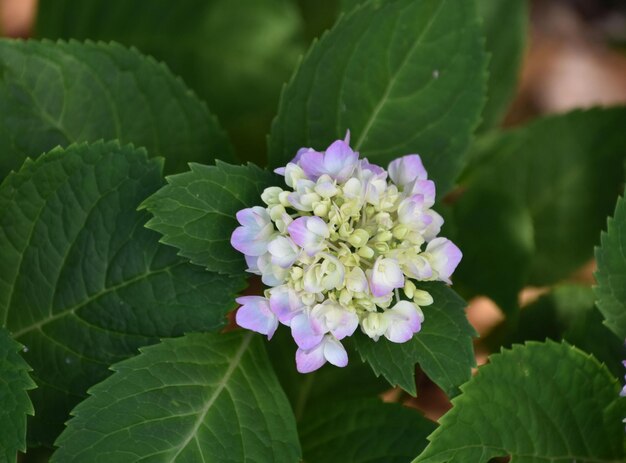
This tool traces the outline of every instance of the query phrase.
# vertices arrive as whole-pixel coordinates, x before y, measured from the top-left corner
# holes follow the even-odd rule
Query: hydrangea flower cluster
[[[257,206],[239,211],[236,216],[240,226],[233,231],[231,245],[244,254],[250,272],[261,275],[263,283],[269,287],[263,296],[246,296],[236,299],[241,306],[236,315],[237,325],[264,334],[271,338],[280,323],[288,326],[298,347],[296,354],[297,370],[303,373],[314,371],[327,362],[340,367],[347,365],[348,356],[340,340],[353,334],[357,328],[375,341],[382,336],[395,343],[407,342],[420,330],[424,317],[421,308],[434,302],[430,294],[417,288],[415,282],[439,280],[449,284],[451,275],[461,259],[461,252],[450,240],[437,236],[443,223],[442,217],[431,208],[435,201],[435,188],[418,155],[407,155],[391,162],[387,170],[370,163],[349,147],[349,132],[345,140],[336,140],[323,153],[307,148],[300,149],[293,160],[275,172],[284,176],[288,189],[269,187],[260,195],[266,207]]]

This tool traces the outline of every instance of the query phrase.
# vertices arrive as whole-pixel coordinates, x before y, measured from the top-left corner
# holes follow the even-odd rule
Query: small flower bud
[[[409,231],[408,229],[409,228],[404,225],[400,224],[400,225],[395,226],[392,231],[393,235],[396,239],[403,240],[407,235]]]
[[[410,280],[406,279],[404,288],[403,289],[404,293],[409,299],[413,299],[414,295],[415,295],[416,287],[414,283]]]
[[[262,201],[269,206],[273,206],[280,203],[279,196],[283,191],[280,187],[268,187],[262,192],[261,197]]]
[[[426,306],[430,305],[434,302],[432,296],[427,291],[419,290],[416,289],[413,297],[407,295],[407,296],[412,298],[415,304],[419,306]]]
[[[363,246],[358,250],[357,254],[362,257],[366,259],[371,259],[374,255],[375,254],[373,249],[368,246]]]
[[[376,236],[375,234],[374,241],[377,242],[387,242],[391,240],[393,236],[392,232],[391,232],[387,230],[385,231],[379,232]]]
[[[348,241],[354,248],[358,249],[366,245],[369,240],[370,236],[368,232],[363,229],[357,229],[349,236]]]
[[[329,209],[328,205],[323,202],[320,202],[314,206],[313,213],[317,216],[321,217],[325,217],[328,215]]]

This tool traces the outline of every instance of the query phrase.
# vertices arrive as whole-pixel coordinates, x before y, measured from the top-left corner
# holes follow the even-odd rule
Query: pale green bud
[[[300,297],[302,301],[305,305],[313,305],[316,301],[316,299],[315,294],[304,292],[300,294]]]
[[[373,249],[368,246],[363,246],[358,250],[357,254],[361,257],[362,257],[366,259],[370,259],[373,257],[375,253]]]
[[[388,323],[386,317],[384,317],[382,313],[374,312],[367,314],[361,323],[362,328],[365,334],[366,334],[371,338],[376,341],[384,334],[388,327]]]
[[[374,248],[378,253],[383,254],[389,251],[389,245],[385,242],[378,242],[374,244]]]
[[[276,205],[271,207],[269,211],[269,214],[272,220],[275,221],[283,218],[283,215],[286,214],[286,210],[284,206],[278,204]]]
[[[405,281],[405,285],[403,289],[404,293],[409,299],[413,299],[414,295],[415,295],[416,287],[414,283],[410,280],[407,278]]]
[[[356,229],[351,235],[348,239],[348,241],[353,247],[357,249],[362,247],[366,245],[369,240],[370,236],[366,230],[362,229]]]
[[[349,223],[343,223],[339,228],[339,236],[345,239],[350,237],[351,236],[353,232],[353,228],[351,227]]]
[[[321,217],[325,217],[328,215],[329,209],[328,204],[324,203],[325,202],[320,202],[314,206],[313,211],[315,215]]]
[[[339,296],[339,302],[344,306],[349,306],[352,300],[352,296],[351,292],[346,289],[342,289]]]
[[[415,290],[415,293],[412,299],[413,299],[414,303],[419,306],[426,306],[431,305],[434,301],[431,295],[427,291],[419,290]]]
[[[289,201],[288,202],[288,197],[290,193],[289,191],[282,191],[281,193],[280,191],[278,198],[281,205],[285,207],[290,207],[291,205]]]
[[[400,240],[404,239],[407,235],[409,231],[408,227],[404,225],[400,224],[400,225],[395,226],[392,231],[395,238]]]
[[[261,195],[263,202],[269,206],[273,206],[280,203],[279,194],[284,191],[279,187],[272,186],[274,187],[269,187],[265,189]]]
[[[392,232],[391,232],[387,230],[385,231],[379,232],[374,238],[375,243],[376,242],[386,242],[391,240],[393,236]]]

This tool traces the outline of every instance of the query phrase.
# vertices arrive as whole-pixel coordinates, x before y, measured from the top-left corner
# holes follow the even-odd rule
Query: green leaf
[[[67,146],[74,142],[118,139],[123,143],[131,143],[146,147],[151,156],[164,156],[167,160],[165,169],[169,172],[184,170],[188,161],[208,162],[216,158],[230,159],[231,152],[227,139],[214,117],[210,115],[206,107],[163,65],[150,58],[116,44],[66,42],[0,40],[0,179],[12,169],[17,169],[27,156],[34,157],[59,145]]]
[[[28,350],[23,356],[34,369],[33,378],[40,387],[31,394],[37,413],[29,425],[29,438],[32,442],[50,444],[59,432],[70,409],[84,397],[86,389],[108,375],[108,365],[134,354],[139,346],[158,341],[159,337],[180,335],[188,331],[220,329],[226,322],[225,314],[234,307],[233,297],[244,285],[243,278],[231,278],[208,272],[176,256],[173,249],[158,244],[158,234],[143,227],[149,214],[136,211],[137,205],[162,185],[161,160],[147,159],[146,150],[100,142],[92,145],[73,145],[66,149],[57,148],[34,161],[28,160],[19,172],[10,174],[0,186],[0,300],[0,321]]]
[[[288,402],[274,374],[259,337],[252,334],[239,332],[225,335],[195,334],[171,340],[143,349],[140,355],[113,366],[114,374],[90,390],[90,397],[76,408],[66,430],[55,443],[59,448],[53,457],[52,462],[137,462],[141,461],[176,462],[218,461],[223,462],[299,462],[301,453],[294,418]]]
[[[507,346],[529,340],[543,341],[547,338],[557,341],[563,339],[582,350],[591,354],[606,365],[609,370],[616,376],[623,376],[623,367],[621,362],[626,356],[623,340],[617,337],[602,323],[603,318],[594,304],[594,293],[591,287],[568,284],[555,287],[552,291],[525,307],[520,314],[519,325],[515,333],[507,339]]]
[[[402,155],[418,152],[441,194],[451,187],[463,163],[463,154],[468,145],[483,105],[486,61],[482,47],[481,32],[472,0],[398,0],[385,2],[368,2],[340,19],[334,28],[312,47],[283,93],[277,117],[273,124],[269,145],[270,165],[275,166],[283,165],[293,158],[299,148],[309,146],[322,150],[336,139],[344,138],[347,129],[351,130],[353,146],[371,161],[382,165]]]
[[[269,355],[278,378],[284,390],[292,405],[297,421],[301,421],[309,410],[315,410],[327,402],[330,396],[334,401],[367,398],[372,398],[389,389],[389,385],[387,381],[374,375],[370,367],[360,359],[356,353],[349,352],[349,362],[346,367],[340,368],[329,365],[308,374],[301,374],[296,370],[295,355],[297,347],[288,329],[279,329],[267,344]],[[351,344],[348,339],[344,339],[345,347],[349,348]]]
[[[422,308],[425,318],[420,331],[410,341],[399,344],[393,343],[382,337],[376,343],[361,333],[354,334],[354,343],[363,360],[368,362],[377,375],[383,375],[392,386],[398,386],[415,396],[417,392],[415,382],[415,364],[418,363],[425,374],[445,391],[450,396],[456,395],[458,387],[470,378],[471,368],[475,365],[472,338],[476,333],[467,321],[464,310],[466,304],[453,290],[441,283],[425,283],[419,288],[429,292],[434,300],[434,304]]]
[[[428,420],[415,410],[391,403],[383,403],[375,399],[368,400],[350,400],[339,402],[330,402],[325,406],[317,408],[306,415],[299,429],[302,443],[304,460],[308,462],[341,463],[405,463],[424,449],[427,443],[426,438],[436,427],[435,423]]]
[[[485,0],[477,0],[478,15],[482,20],[485,37],[485,47],[489,54],[489,76],[487,88],[487,100],[482,115],[481,129],[487,129],[496,125],[500,122],[513,96],[521,69],[522,60],[524,52],[528,25],[528,0],[507,0],[503,1]]]
[[[622,339],[626,339],[626,286],[624,282],[626,278],[626,204],[623,198],[619,198],[612,218],[608,218],[607,231],[601,234],[601,246],[596,249],[595,253],[597,261],[598,269],[595,275],[598,285],[595,289],[598,307],[605,319],[605,324]]]
[[[141,207],[149,210],[155,216],[145,225],[162,234],[161,242],[178,248],[180,255],[190,259],[192,263],[203,266],[212,271],[231,274],[243,274],[246,268],[243,255],[230,246],[230,238],[233,231],[238,225],[235,215],[238,211],[261,203],[261,194],[265,188],[279,183],[279,178],[270,172],[263,170],[252,164],[245,166],[235,166],[217,161],[215,166],[190,164],[190,171],[180,174],[167,177],[168,184],[144,201]]]
[[[488,295],[508,314],[514,314],[518,307],[518,294],[526,282],[534,249],[533,236],[533,222],[527,210],[517,197],[506,195],[505,192],[492,191],[480,184],[468,189],[453,205],[445,226],[450,227],[450,219],[455,230],[453,236],[448,236],[463,250],[463,258],[454,275],[454,281],[456,289],[464,288],[463,294],[467,297],[478,295]]]
[[[19,353],[24,347],[14,341],[5,329],[0,328],[0,459],[4,462],[13,463],[17,462],[17,451],[26,452],[26,417],[34,413],[33,407],[26,391],[36,387],[29,375],[30,367],[22,358]]]
[[[487,463],[491,458],[510,455],[515,463],[563,462],[614,463],[622,462],[624,455],[624,426],[621,419],[626,415],[626,400],[619,398],[619,384],[596,359],[565,343],[559,344],[549,341],[545,343],[530,342],[523,346],[517,345],[511,350],[490,356],[490,363],[480,368],[478,374],[462,388],[462,395],[453,400],[453,409],[439,420],[440,426],[429,438],[430,444],[414,462],[460,462]]]
[[[266,138],[283,83],[287,80],[304,49],[301,37],[302,20],[295,2],[288,0],[187,0],[180,2],[164,0],[41,0],[35,30],[38,37],[113,40],[129,46],[134,46],[164,62],[192,88],[209,106],[228,130],[239,154],[245,159],[261,163],[265,159]],[[219,152],[216,157],[226,160]]]
[[[530,264],[528,283],[535,285],[550,284],[567,276],[592,258],[594,246],[624,179],[622,164],[626,145],[626,131],[622,130],[626,119],[626,107],[574,112],[540,119],[525,127],[503,133],[484,145],[486,151],[477,155],[481,160],[469,176],[467,189],[487,187],[494,193],[498,192],[504,200],[514,197],[532,218],[535,253]],[[513,254],[523,253],[518,247],[500,257],[506,261]],[[485,230],[496,227],[495,218],[482,224]],[[491,246],[492,242],[480,242],[484,246]]]

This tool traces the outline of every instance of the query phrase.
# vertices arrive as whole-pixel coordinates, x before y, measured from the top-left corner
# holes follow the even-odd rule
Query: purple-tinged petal
[[[421,324],[424,319],[422,311],[414,304],[408,301],[400,301],[393,307],[384,313],[388,325],[385,334],[386,338],[395,343],[402,343],[411,339],[413,335],[421,330]]]
[[[430,259],[431,265],[438,273],[439,280],[450,283],[450,277],[459,263],[462,257],[462,253],[456,245],[446,238],[436,238],[428,243],[425,252],[430,254]]]
[[[320,218],[316,216],[298,217],[288,225],[287,229],[291,238],[298,246],[302,247],[309,256],[312,256],[321,250],[324,240],[330,236],[330,232],[326,223]]]
[[[239,326],[268,336],[270,340],[278,326],[278,319],[270,309],[269,302],[266,298],[258,296],[244,296],[236,299],[236,302],[242,305],[236,314],[236,322]]]
[[[342,339],[353,334],[358,326],[359,320],[357,314],[344,308],[340,305],[336,303],[332,303],[328,302],[316,305],[311,312],[311,319],[314,327],[314,331],[324,333],[330,332],[338,339]]]
[[[324,336],[324,334],[315,332],[310,320],[309,315],[305,313],[302,313],[295,316],[291,319],[291,330],[293,339],[300,348],[305,349],[311,349],[320,343]]]
[[[326,359],[324,355],[324,345],[320,342],[319,345],[311,349],[306,350],[299,348],[296,352],[296,359],[297,371],[301,373],[308,373],[317,370],[326,363]]]
[[[254,256],[244,255],[245,260],[247,265],[247,271],[254,274],[261,275],[261,272],[258,266],[258,262],[259,256]]]
[[[267,251],[267,241],[263,240],[257,238],[258,232],[250,228],[244,227],[237,227],[232,233],[230,242],[234,249],[248,256],[259,256],[263,254]]]
[[[323,173],[327,174],[339,182],[344,182],[351,176],[358,163],[358,154],[353,151],[345,141],[337,140],[328,147],[324,155],[323,164]]]
[[[379,257],[376,261],[370,275],[369,281],[370,283],[370,289],[374,297],[381,297],[387,295],[396,288],[400,288],[404,286],[404,276],[399,264],[395,259]]]
[[[389,175],[393,182],[398,186],[404,186],[417,179],[419,180],[423,180],[427,179],[427,173],[421,160],[420,156],[416,154],[404,156],[393,161],[389,164],[388,169]]]
[[[321,175],[325,173],[323,169],[323,164],[324,154],[313,150],[309,150],[301,154],[299,161],[299,165],[310,180],[316,181]]]
[[[380,175],[385,173],[384,169],[381,167],[375,164],[370,163],[367,158],[363,158],[360,162],[359,166],[362,171],[366,170],[371,172],[375,175]]]
[[[277,287],[270,289],[270,296],[269,300],[271,309],[281,323],[282,323],[290,327],[291,321],[294,317],[302,312],[305,306],[295,292],[286,285]]]
[[[323,354],[326,360],[330,363],[338,367],[345,367],[348,363],[348,358],[347,353],[345,349],[341,343],[337,340],[330,336],[326,336],[326,337],[323,343]]]
[[[432,180],[420,180],[416,179],[410,186],[411,194],[416,195],[421,195],[423,198],[423,204],[425,208],[429,208],[433,206],[435,202],[436,193],[436,189],[435,184]]]

